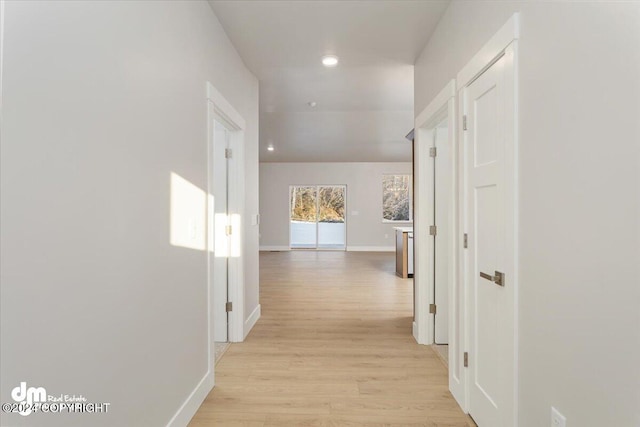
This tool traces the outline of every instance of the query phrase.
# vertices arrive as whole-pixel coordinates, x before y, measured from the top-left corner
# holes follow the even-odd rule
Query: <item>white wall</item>
[[[382,174],[412,174],[410,163],[269,163],[261,162],[260,167],[260,247],[264,249],[285,249],[289,247],[289,185],[347,185],[347,248],[355,250],[395,250],[395,239],[394,226],[406,226],[408,223],[391,224],[382,222]],[[353,215],[354,211],[358,212],[357,216]]]
[[[49,394],[82,394],[91,402],[111,402],[110,413],[99,415],[62,415],[38,414],[25,417],[2,414],[2,426],[158,426],[166,425],[207,371],[207,265],[205,252],[169,245],[170,172],[176,173],[200,188],[207,189],[207,120],[206,81],[210,81],[246,119],[247,213],[257,211],[258,82],[243,63],[206,2],[55,2],[9,2],[5,3],[4,32],[1,186],[1,278],[1,402],[11,402],[10,390],[21,381],[46,388]],[[245,227],[247,316],[258,302],[257,227]]]
[[[515,11],[521,11],[520,70],[520,288],[519,402],[521,427],[550,426],[550,406],[555,405],[567,418],[567,426],[640,426],[640,207],[640,2],[617,3],[453,1],[416,64],[415,109],[419,113]]]

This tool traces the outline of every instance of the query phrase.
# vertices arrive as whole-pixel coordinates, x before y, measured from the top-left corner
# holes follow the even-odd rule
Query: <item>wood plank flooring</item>
[[[261,253],[260,286],[262,316],[244,343],[232,344],[216,367],[216,386],[199,409],[190,426],[439,426],[458,427],[475,425],[461,410],[448,391],[446,367],[430,347],[417,345],[411,335],[412,315],[412,280],[395,277],[394,254],[387,253],[292,251]]]

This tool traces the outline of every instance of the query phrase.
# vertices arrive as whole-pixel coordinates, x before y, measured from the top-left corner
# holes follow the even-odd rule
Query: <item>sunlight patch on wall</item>
[[[171,188],[170,203],[170,241],[171,245],[199,250],[206,250],[207,246],[206,231],[207,193],[201,189],[172,171],[171,173],[170,188]]]
[[[229,239],[227,235],[227,220],[228,216],[224,213],[216,213],[214,221],[214,256],[218,258],[225,257],[229,257]]]
[[[212,213],[214,212],[214,196],[210,194],[207,194],[207,213],[208,211],[207,218],[207,245],[209,252],[214,252],[214,217]]]
[[[225,257],[240,257],[241,253],[241,217],[237,214],[216,213],[214,221],[214,235],[212,236],[214,244],[214,256],[218,258]]]
[[[231,257],[240,257],[241,253],[241,218],[239,214],[231,214],[230,217],[230,221],[233,232],[232,231],[230,246],[230,253]]]

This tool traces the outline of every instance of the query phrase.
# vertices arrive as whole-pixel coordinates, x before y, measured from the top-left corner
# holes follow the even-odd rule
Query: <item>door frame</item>
[[[464,326],[465,322],[465,290],[461,273],[462,229],[460,210],[460,144],[457,135],[457,124],[456,81],[452,79],[417,117],[415,121],[416,137],[416,182],[418,199],[416,203],[416,214],[414,220],[414,231],[417,237],[415,250],[416,263],[414,275],[416,292],[415,305],[416,319],[414,323],[414,337],[418,343],[430,345],[435,343],[434,329],[435,325],[435,315],[429,312],[429,304],[437,304],[434,299],[435,291],[434,273],[435,269],[434,244],[436,237],[429,234],[429,226],[434,224],[434,162],[429,152],[434,143],[434,133],[438,124],[447,118],[447,130],[451,156],[448,167],[451,181],[451,194],[449,200],[449,211],[454,218],[450,222],[449,249],[448,318],[448,362],[449,388],[462,408],[466,411],[466,392],[467,376],[463,364],[466,339]]]
[[[214,343],[213,312],[213,276],[212,272],[213,262],[212,256],[213,244],[213,208],[215,201],[212,195],[213,187],[213,161],[214,121],[218,121],[225,125],[229,131],[229,145],[232,151],[231,158],[227,165],[228,169],[228,201],[227,210],[231,216],[232,232],[231,254],[228,260],[228,301],[232,302],[233,308],[228,317],[228,342],[242,342],[244,338],[244,276],[243,271],[244,249],[242,237],[242,230],[244,214],[244,143],[246,123],[244,119],[211,83],[207,81],[207,115],[208,133],[207,140],[208,200],[207,227],[208,245],[208,320],[209,360],[210,368],[213,373],[214,356],[215,354]]]
[[[288,250],[305,250],[328,251],[347,251],[347,184],[289,184],[288,203],[289,207],[288,218],[288,229],[289,239]],[[344,187],[344,222],[345,226],[344,235],[344,249],[320,248],[318,246],[319,229],[318,225],[317,216],[316,217],[316,248],[291,248],[291,192],[294,187],[315,187],[317,192],[319,187]],[[316,215],[318,214],[319,200],[316,196]]]
[[[415,319],[413,325],[413,336],[419,344],[434,344],[434,314],[429,313],[429,304],[435,304],[433,298],[435,285],[433,280],[434,262],[433,243],[435,238],[429,234],[429,228],[434,222],[433,202],[434,190],[434,174],[433,161],[428,149],[433,145],[434,130],[439,123],[448,118],[447,128],[452,148],[452,162],[451,166],[452,180],[452,188],[456,189],[456,168],[457,138],[455,138],[455,123],[456,119],[455,108],[455,80],[451,80],[423,111],[415,118],[415,192],[416,198],[414,206],[414,243]],[[452,253],[452,266],[457,265],[456,258],[456,253]],[[455,248],[456,240],[452,238],[451,248]]]
[[[458,119],[458,131],[460,151],[459,177],[460,187],[458,203],[460,207],[462,232],[466,231],[468,221],[466,185],[465,148],[468,142],[463,127],[465,89],[497,61],[506,55],[511,65],[505,73],[505,99],[509,104],[505,110],[506,129],[505,174],[509,179],[505,179],[505,206],[513,206],[513,210],[505,218],[505,229],[507,244],[505,251],[513,258],[506,264],[511,264],[514,269],[505,271],[509,278],[509,285],[505,289],[509,294],[513,333],[511,338],[513,343],[512,366],[507,365],[508,375],[513,381],[511,399],[507,404],[508,412],[505,416],[504,425],[518,427],[518,309],[519,287],[518,252],[518,142],[518,41],[520,37],[519,13],[514,13],[486,44],[481,48],[457,75]],[[464,288],[463,296],[464,318],[461,324],[464,329],[465,352],[470,348],[472,327],[469,309],[471,303],[469,299],[471,283],[468,279],[469,260],[466,252],[462,249],[460,259],[462,268],[459,276]],[[469,412],[469,378],[467,378],[464,399],[460,404],[465,412]]]

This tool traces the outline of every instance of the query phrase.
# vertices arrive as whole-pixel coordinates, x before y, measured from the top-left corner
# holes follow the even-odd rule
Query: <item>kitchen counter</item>
[[[396,234],[396,275],[403,278],[413,277],[413,227],[394,227]]]

